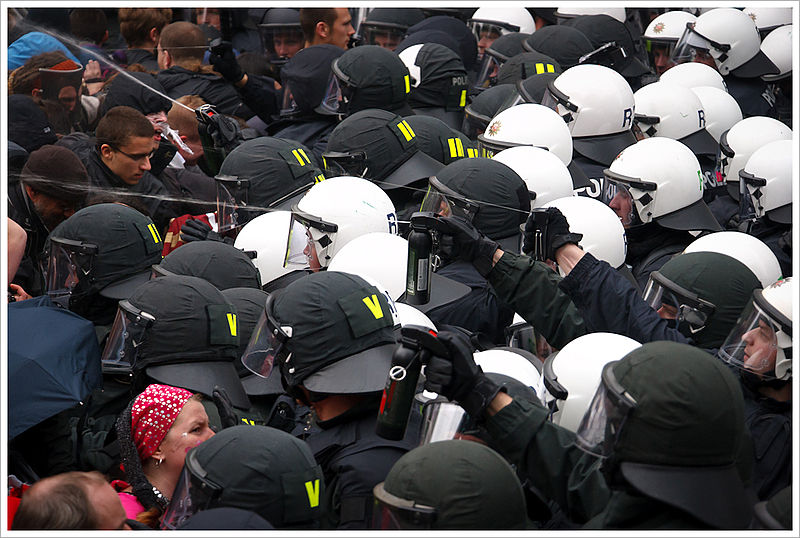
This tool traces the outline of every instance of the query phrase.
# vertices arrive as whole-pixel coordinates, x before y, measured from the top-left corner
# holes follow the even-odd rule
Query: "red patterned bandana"
[[[186,403],[193,393],[184,389],[161,384],[151,384],[140,394],[136,398],[131,410],[132,423],[131,428],[132,436],[140,458],[143,461],[150,457],[157,449]]]

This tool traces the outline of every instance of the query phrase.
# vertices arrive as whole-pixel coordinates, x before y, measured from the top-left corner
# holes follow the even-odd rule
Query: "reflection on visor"
[[[363,39],[367,44],[380,46],[394,51],[402,40],[405,34],[405,30],[401,28],[397,28],[382,26],[375,26],[371,24],[363,23],[360,29]]]
[[[333,115],[346,114],[346,106],[351,96],[351,92],[346,84],[341,83],[338,77],[332,72],[329,78],[328,87],[319,108],[323,114]]]
[[[602,380],[576,432],[576,445],[584,451],[602,458],[610,456],[626,420],[630,413],[637,405],[636,400],[619,385],[613,374],[612,367],[617,361],[613,361],[605,366],[602,373]]]
[[[699,61],[706,63],[718,62],[718,65],[726,61],[728,57],[727,53],[731,47],[729,44],[718,43],[703,36],[694,30],[695,23],[687,22],[686,30],[678,41],[672,54],[671,60],[676,64],[688,62]]]
[[[453,216],[459,216],[471,222],[479,209],[479,205],[459,195],[445,186],[434,177],[429,178],[429,186],[424,198],[420,207],[420,212],[432,212],[444,217]]]
[[[241,358],[243,365],[249,370],[260,377],[267,378],[270,374],[276,361],[281,361],[289,353],[286,344],[291,336],[292,328],[287,326],[282,326],[273,318],[271,313],[274,296],[270,295],[267,299],[266,304],[248,344]]]
[[[323,167],[325,168],[327,177],[345,176],[364,177],[368,170],[366,158],[366,153],[362,151],[349,153],[337,152],[327,152],[323,153]]]
[[[549,81],[547,87],[544,93],[541,104],[553,110],[561,116],[565,123],[570,123],[574,118],[573,113],[578,112],[579,107],[570,101],[568,96],[562,92],[555,86],[554,81]]]
[[[678,324],[686,322],[694,333],[705,327],[708,317],[712,315],[715,309],[715,305],[701,298],[695,294],[671,282],[658,271],[653,271],[643,293],[643,299],[650,307],[659,312],[664,319],[675,319]]]
[[[339,226],[299,210],[295,204],[292,210],[284,261],[284,267],[300,265],[316,270],[320,269],[321,261],[325,261],[325,267],[328,261],[327,250],[334,242]]]
[[[375,500],[375,505],[373,511],[373,529],[390,530],[415,530],[432,529],[436,520],[436,511],[434,507],[418,504],[413,501],[400,498],[385,491],[383,481],[373,488],[373,493]]]
[[[482,21],[472,19],[468,21],[468,25],[479,42],[482,37],[496,38],[501,36],[504,31],[511,32],[520,32],[520,27],[519,26],[504,22],[498,21]]]
[[[470,139],[474,140],[485,131],[488,126],[491,119],[490,117],[476,115],[470,111],[470,107],[468,105],[465,109],[464,119],[462,123],[462,132],[467,135]]]
[[[420,436],[420,445],[426,444],[438,441],[456,439],[458,433],[462,432],[465,425],[469,422],[469,418],[462,407],[455,403],[440,398],[425,402],[422,412],[423,416],[423,423]]]
[[[775,365],[778,353],[785,353],[779,344],[778,335],[781,334],[790,339],[791,329],[790,325],[783,327],[773,319],[767,312],[751,301],[745,309],[734,328],[718,351],[718,357],[738,368],[757,375],[764,380],[776,379]],[[790,345],[790,341],[785,342]]]
[[[586,63],[604,66],[613,69],[623,67],[627,60],[627,54],[624,49],[615,42],[608,42],[597,49],[586,54],[580,57],[578,63],[582,64]]]
[[[44,274],[47,294],[55,301],[61,304],[60,299],[67,299],[79,283],[81,278],[86,276],[91,272],[94,257],[97,253],[99,248],[95,245],[71,240],[51,237]]]
[[[130,373],[135,363],[138,351],[138,347],[143,341],[146,331],[155,322],[155,318],[152,314],[139,310],[126,300],[122,300],[119,304],[115,319],[105,345],[101,359],[103,373]]]
[[[281,117],[290,116],[297,112],[299,108],[293,96],[292,89],[289,82],[284,83],[284,90],[280,113]]]
[[[217,209],[219,228],[220,233],[242,226],[246,223],[247,218],[242,209],[247,206],[248,200],[249,180],[245,179],[241,179],[231,176],[218,176],[215,178],[217,189]]]
[[[198,512],[210,508],[222,492],[222,488],[206,478],[206,472],[196,460],[195,450],[190,450],[187,454],[185,463],[179,480],[176,486],[168,508],[161,520],[159,527],[163,530],[167,529],[172,530],[178,529],[191,517]],[[195,472],[190,471],[190,466]]]
[[[624,226],[632,226],[641,223],[635,208],[632,196],[627,185],[613,181],[606,177],[604,183],[601,201],[613,209]]]
[[[475,79],[476,81],[473,87],[477,90],[482,91],[496,84],[498,70],[502,62],[487,51],[484,55],[478,77]],[[499,109],[495,114],[500,113]]]

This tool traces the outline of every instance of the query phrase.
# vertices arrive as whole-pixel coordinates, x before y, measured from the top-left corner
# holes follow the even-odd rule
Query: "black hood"
[[[8,130],[9,140],[14,142],[23,148],[29,153],[46,144],[54,144],[58,139],[55,132],[51,126],[44,111],[30,97],[23,95],[8,95]]]
[[[331,63],[345,52],[341,48],[331,45],[317,45],[299,50],[281,69],[281,81],[292,89],[294,100],[298,108],[298,114],[312,114],[315,107],[321,103],[326,91],[326,85],[329,79],[331,71]]]
[[[141,72],[126,72],[116,76],[109,86],[108,92],[99,112],[103,115],[110,109],[117,106],[130,106],[145,115],[157,112],[168,112],[172,105],[170,100],[149,89],[154,89],[162,94],[166,94],[164,87],[153,75]]]
[[[477,42],[474,35],[464,22],[454,17],[438,15],[426,19],[408,29],[407,34],[409,37],[418,32],[427,31],[441,31],[451,36],[458,45],[458,52],[467,71],[471,70],[477,61]],[[419,41],[423,43],[428,41]]]
[[[622,75],[628,77],[640,76],[649,72],[649,68],[640,62],[636,57],[635,45],[628,27],[622,22],[606,14],[588,15],[576,17],[564,23],[565,25],[579,30],[585,34],[592,44],[594,50],[610,42],[614,42],[624,50],[627,56],[627,61],[622,65],[614,68]]]
[[[459,55],[442,45],[431,43],[422,46],[418,52],[414,62],[420,69],[421,80],[416,88],[413,88],[408,102],[411,107],[443,107],[450,111],[463,110],[465,102],[465,94],[467,87],[467,74]]]

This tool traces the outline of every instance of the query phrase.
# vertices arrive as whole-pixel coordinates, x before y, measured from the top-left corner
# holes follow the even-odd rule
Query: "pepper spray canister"
[[[399,344],[394,353],[386,384],[381,401],[376,426],[376,434],[383,438],[393,440],[400,440],[404,437],[421,370],[422,362],[419,350],[410,348]]]
[[[428,303],[430,299],[430,293],[431,265],[430,260],[433,242],[430,231],[424,226],[411,221],[411,231],[408,237],[408,253],[406,291],[406,303],[413,305],[420,305]]]

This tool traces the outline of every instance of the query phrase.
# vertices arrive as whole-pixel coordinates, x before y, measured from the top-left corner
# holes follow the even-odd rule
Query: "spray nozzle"
[[[185,143],[180,137],[179,131],[171,128],[167,122],[158,122],[157,124],[161,131],[161,137],[172,143],[184,151],[190,154],[194,153]]]

